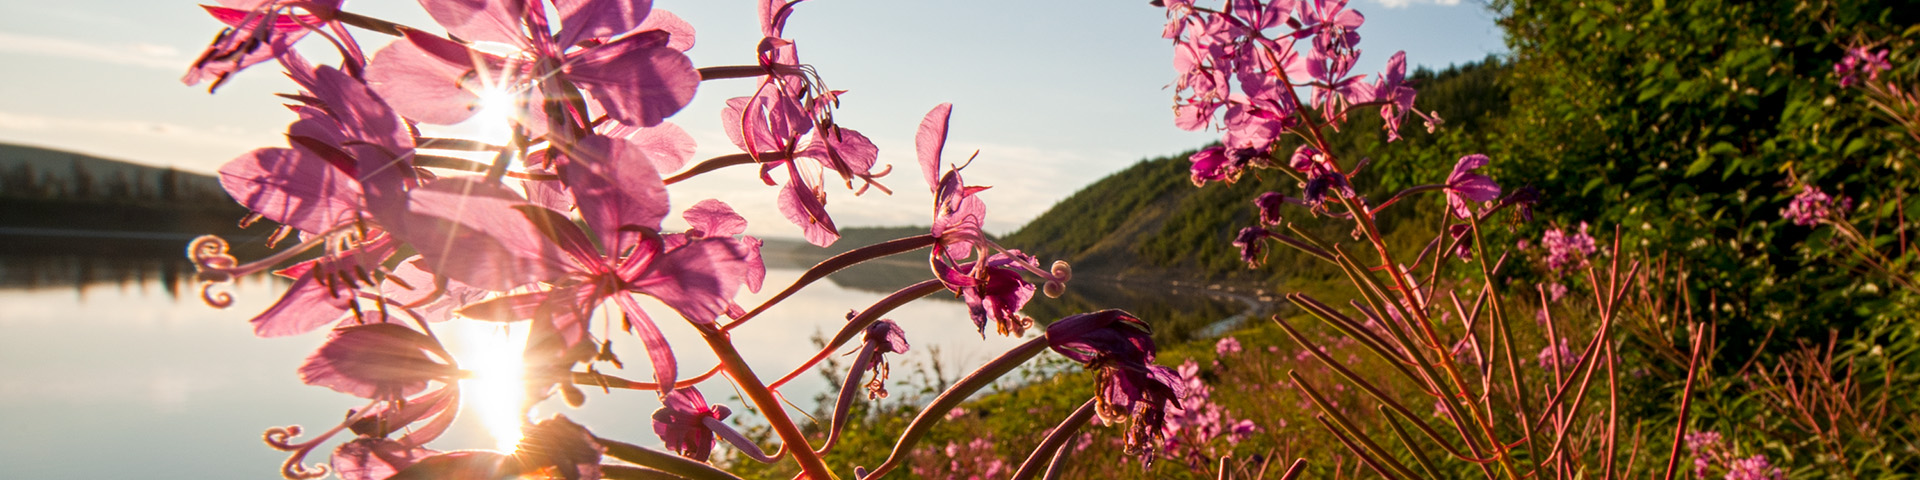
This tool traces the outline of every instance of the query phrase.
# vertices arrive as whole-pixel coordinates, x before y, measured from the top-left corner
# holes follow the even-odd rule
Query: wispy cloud
[[[63,117],[0,111],[0,142],[21,142],[58,148],[74,148],[88,153],[142,162],[169,165],[194,171],[211,172],[232,156],[259,147],[283,143],[277,131],[220,125],[203,127],[141,120]]]
[[[0,52],[72,59],[119,65],[156,69],[184,71],[189,60],[177,47],[140,43],[105,44],[88,42],[65,38],[6,32],[0,32]]]
[[[1405,8],[1417,4],[1429,4],[1443,6],[1456,6],[1460,4],[1460,0],[1375,0],[1381,5],[1388,8]]]

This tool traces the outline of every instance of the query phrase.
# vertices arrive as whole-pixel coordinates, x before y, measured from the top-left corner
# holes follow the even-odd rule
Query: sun
[[[473,372],[473,376],[461,381],[462,400],[469,412],[476,414],[495,442],[496,449],[502,452],[513,452],[521,440],[521,427],[527,415],[525,367],[523,352],[528,337],[528,326],[523,323],[502,324],[463,319],[459,333],[462,340],[461,365]]]

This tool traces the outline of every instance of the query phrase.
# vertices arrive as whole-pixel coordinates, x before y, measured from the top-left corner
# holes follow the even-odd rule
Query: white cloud
[[[118,44],[98,44],[63,38],[4,32],[0,32],[0,52],[74,59],[119,65],[147,68],[184,71],[189,61],[177,47],[140,43]]]
[[[82,118],[39,115],[0,111],[0,142],[24,143],[61,148],[71,145],[83,145],[84,153],[145,163],[167,165],[194,171],[211,172],[233,156],[256,148],[284,143],[278,129],[266,130],[227,125],[219,125],[203,127],[141,120]]]
[[[1460,0],[1374,0],[1378,3],[1387,8],[1405,8],[1417,4],[1430,4],[1444,6],[1456,6],[1460,4]]]

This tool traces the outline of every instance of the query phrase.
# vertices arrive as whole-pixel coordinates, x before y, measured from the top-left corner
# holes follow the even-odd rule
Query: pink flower
[[[1852,208],[1852,200],[1846,197],[1841,197],[1837,201],[1813,185],[1803,185],[1801,193],[1795,196],[1786,208],[1781,211],[1782,217],[1791,221],[1796,225],[1807,226],[1815,225],[1832,217],[1836,212],[1843,213]]]
[[[1493,200],[1499,196],[1501,189],[1490,177],[1472,172],[1490,163],[1487,156],[1479,154],[1463,156],[1457,163],[1447,180],[1445,188],[1450,209],[1455,216],[1463,219],[1470,218],[1473,214],[1470,207],[1476,202],[1487,202]]]
[[[1235,337],[1225,337],[1216,342],[1216,353],[1221,356],[1225,356],[1231,354],[1238,354],[1243,350],[1242,345]]]
[[[703,462],[707,461],[716,442],[715,431],[708,422],[727,419],[731,411],[723,405],[710,406],[695,388],[683,388],[674,390],[663,399],[664,405],[653,414],[653,429],[665,443],[666,448],[686,457]]]

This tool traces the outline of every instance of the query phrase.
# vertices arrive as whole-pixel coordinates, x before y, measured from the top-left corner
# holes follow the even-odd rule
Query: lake
[[[266,276],[248,277],[233,285],[234,306],[219,310],[203,304],[184,259],[154,256],[0,255],[0,399],[0,478],[275,478],[284,455],[260,442],[264,428],[296,424],[321,432],[365,401],[299,382],[295,369],[323,341],[324,333],[273,339],[254,338],[247,320],[274,301],[286,282]],[[808,338],[836,331],[850,309],[863,309],[887,293],[867,284],[861,289],[820,281],[733,333],[742,353],[764,379],[777,378],[817,351]],[[931,298],[906,305],[886,316],[901,324],[913,349],[904,359],[894,359],[894,381],[904,380],[936,345],[950,379],[1024,340],[989,335],[983,340],[968,319],[964,305],[939,292]],[[614,390],[610,396],[589,388],[586,407],[575,411],[554,399],[536,406],[534,419],[562,412],[609,438],[658,446],[649,416],[660,405],[652,393]],[[1187,304],[1165,304],[1166,294],[1091,291],[1082,279],[1063,300],[1036,299],[1027,313],[1049,319],[1084,304],[1124,307],[1145,317],[1152,311],[1185,312],[1180,324],[1204,325],[1245,310],[1236,302],[1191,297]],[[683,378],[703,372],[715,362],[694,330],[665,307],[641,298],[676,349]],[[491,448],[496,442],[470,404],[450,431],[432,446],[440,449]],[[458,320],[436,326],[465,365],[472,363],[460,346],[503,336],[498,325]],[[810,372],[781,391],[801,409],[812,411],[815,397],[837,388]],[[615,350],[628,366],[620,376],[644,380],[650,376],[640,344],[629,335],[614,333]],[[762,293],[744,293],[738,302],[750,308],[789,284],[803,271],[798,268],[772,268]],[[699,386],[709,401],[744,411],[731,386],[719,376]],[[1151,299],[1163,305],[1128,304]],[[326,460],[319,451],[309,462]]]

